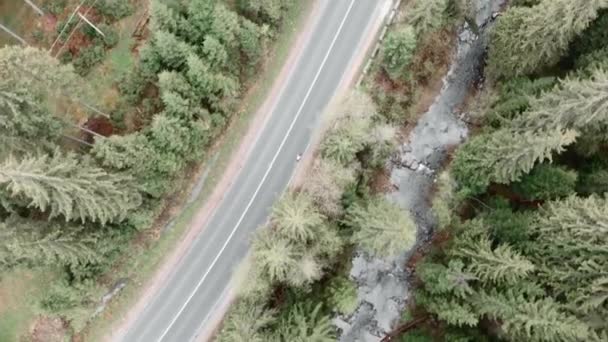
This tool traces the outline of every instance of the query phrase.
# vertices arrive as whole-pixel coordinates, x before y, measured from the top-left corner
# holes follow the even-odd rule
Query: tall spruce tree
[[[599,9],[608,7],[608,0],[543,0],[538,5],[531,7],[513,7],[507,10],[499,19],[493,31],[489,54],[488,71],[495,77],[509,77],[533,73],[541,68],[555,64],[566,53],[570,42],[587,27],[597,17]]]
[[[592,76],[588,79],[572,78],[567,78],[563,80],[552,90],[531,101],[531,108],[513,123],[521,131],[532,130],[541,130],[554,129],[558,127],[572,128],[580,131],[584,130],[599,131],[603,133],[608,125],[608,70],[597,69],[592,72]]]
[[[373,254],[383,256],[395,256],[410,249],[414,244],[416,237],[416,226],[409,214],[395,205],[382,198],[373,198],[362,204],[355,204],[350,207],[347,212],[345,223],[354,229],[353,240],[366,251]]]
[[[72,67],[68,65],[61,65],[58,60],[52,57],[45,51],[30,47],[12,46],[6,46],[0,49],[0,134],[4,136],[20,137],[26,139],[34,138],[41,143],[45,138],[51,139],[59,134],[61,128],[60,121],[54,117],[65,115],[56,108],[60,105],[65,106],[74,103],[73,99],[83,95],[84,89],[80,83]],[[70,94],[70,98],[62,95],[62,93]]]
[[[75,265],[79,263],[96,262],[99,258],[99,254],[95,251],[96,237],[92,234],[84,234],[82,227],[74,226],[67,226],[25,219],[16,216],[12,216],[0,223],[0,238],[2,242],[0,246],[0,267],[10,267],[19,264],[24,264],[37,266],[42,265]]]
[[[94,221],[103,224],[124,219],[127,213],[139,205],[139,198],[137,193],[128,186],[130,179],[116,174],[110,174],[104,170],[85,161],[81,161],[73,154],[62,154],[56,150],[53,156],[42,155],[25,157],[19,160],[11,156],[0,165],[0,190],[18,205],[23,204],[29,208],[35,208],[43,212],[48,213],[50,218],[61,216],[66,220]]]
[[[553,159],[553,153],[562,153],[565,147],[573,143],[577,136],[577,132],[570,130],[563,130],[559,128],[545,131],[541,134],[529,131],[521,133],[508,129],[502,129],[498,131],[479,135],[470,140],[458,149],[455,155],[453,163],[453,175],[459,185],[461,194],[465,196],[483,193],[491,182],[507,184],[519,180],[521,176],[528,173],[536,163]]]

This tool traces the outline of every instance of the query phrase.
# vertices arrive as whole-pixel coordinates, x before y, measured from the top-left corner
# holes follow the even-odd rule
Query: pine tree
[[[190,41],[199,45],[204,42],[204,38],[210,31],[214,15],[214,11],[217,1],[213,0],[192,0],[188,2],[187,19],[185,22],[187,26],[185,30]]]
[[[294,244],[287,239],[275,235],[273,229],[265,228],[260,230],[253,241],[253,251],[255,265],[261,269],[272,283],[283,282],[287,282],[292,271],[297,265],[297,261],[299,256],[294,247]]]
[[[485,283],[502,284],[517,284],[517,282],[528,277],[535,269],[534,265],[519,254],[511,249],[508,245],[502,244],[493,249],[490,240],[486,238],[476,240],[469,248],[459,248],[453,253],[469,260],[467,270]]]
[[[194,89],[202,95],[200,96],[209,100],[212,109],[221,109],[220,101],[226,97],[234,96],[238,93],[239,85],[237,80],[220,73],[214,73],[210,68],[208,64],[197,55],[192,54],[187,57],[187,63],[188,69],[186,73],[186,77]]]
[[[608,199],[593,196],[582,198],[572,196],[565,199],[548,203],[540,209],[537,219],[532,228],[538,237],[535,243],[535,253],[530,255],[539,260],[536,262],[544,266],[540,275],[541,279],[552,286],[554,292],[559,295],[564,295],[574,303],[574,309],[585,313],[592,312],[608,314],[608,273],[604,270],[608,269]]]
[[[238,40],[237,38],[240,27],[239,19],[238,15],[221,2],[217,2],[214,9],[209,34],[213,36],[223,45],[229,50],[231,50],[238,46]]]
[[[180,26],[184,25],[183,24],[180,17],[175,11],[160,0],[152,0],[150,3],[150,29],[152,32],[161,31],[165,31],[173,33],[177,33]]]
[[[415,0],[407,12],[407,19],[409,24],[413,25],[418,36],[421,36],[428,32],[439,28],[443,25],[445,17],[445,13],[448,7],[449,1],[447,0]]]
[[[507,10],[499,19],[493,31],[490,48],[488,65],[490,74],[496,77],[510,77],[532,73],[543,67],[555,64],[567,51],[569,43],[591,23],[597,16],[597,11],[608,6],[608,0],[590,0],[586,1],[574,0],[544,0],[534,7],[513,7]]]
[[[355,158],[357,153],[363,150],[369,138],[368,133],[369,133],[370,123],[368,120],[351,117],[347,117],[336,122],[331,130],[325,137],[321,146],[321,150],[323,157],[330,159],[345,165],[350,164]]]
[[[341,199],[345,189],[349,184],[353,184],[355,180],[355,173],[353,169],[344,167],[338,163],[331,160],[321,158],[315,160],[310,176],[305,180],[304,187],[305,192],[309,194],[322,213],[329,217],[336,218],[343,213],[343,207],[341,203]]]
[[[22,137],[29,139],[34,138],[38,141],[55,138],[60,132],[61,126],[60,121],[54,118],[55,115],[60,116],[65,114],[57,111],[56,105],[61,102],[63,106],[75,104],[72,99],[81,97],[87,90],[80,83],[71,66],[62,65],[45,51],[30,47],[6,46],[0,49],[0,132],[3,136]],[[61,93],[70,94],[70,99]]]
[[[268,27],[260,27],[253,22],[245,18],[241,18],[241,27],[238,34],[238,38],[241,51],[247,59],[247,64],[250,66],[254,66],[258,64],[264,53],[265,40],[268,34]]]
[[[2,241],[0,248],[0,268],[14,266],[20,263],[24,263],[32,266],[49,265],[74,265],[79,263],[96,262],[99,258],[99,254],[94,250],[97,240],[95,236],[90,234],[83,234],[83,228],[76,226],[61,226],[56,224],[25,219],[13,216],[0,223],[0,237]]]
[[[212,36],[207,36],[203,44],[202,49],[202,53],[206,60],[209,64],[212,70],[221,70],[227,65],[229,57],[225,47],[219,40]]]
[[[187,43],[183,41],[174,34],[166,31],[159,30],[154,32],[153,44],[152,46],[155,53],[158,57],[161,64],[164,68],[171,70],[181,70],[186,65],[187,57],[194,52],[195,48]]]
[[[550,200],[574,194],[577,181],[577,175],[576,171],[567,169],[563,167],[544,163],[536,165],[529,174],[522,177],[521,181],[512,184],[514,191],[523,197],[528,200]]]
[[[312,240],[315,236],[315,232],[323,225],[324,217],[318,212],[311,199],[306,193],[299,193],[287,192],[274,206],[272,212],[272,220],[278,233],[290,240],[298,242],[304,242]]]
[[[277,26],[281,21],[283,10],[287,7],[290,0],[238,0],[238,7],[244,12],[256,17],[259,21]]]
[[[266,328],[275,321],[275,312],[267,309],[261,304],[254,302],[240,299],[237,303],[233,304],[229,313],[225,320],[221,331],[217,337],[218,342],[240,342],[244,341],[253,342],[267,342],[266,337],[262,334],[262,330]]]
[[[285,322],[281,322],[279,332],[282,341],[301,342],[331,342],[335,341],[335,332],[329,317],[322,315],[321,309],[323,305],[320,303],[315,306],[298,304],[293,307],[290,311],[288,317]]]
[[[345,277],[335,277],[331,282],[329,286],[329,295],[328,302],[329,306],[335,309],[340,313],[344,315],[349,315],[353,313],[357,307],[359,303],[357,292],[357,288],[353,281]]]
[[[319,280],[323,276],[322,266],[323,266],[316,256],[311,251],[302,255],[297,262],[296,267],[291,269],[291,273],[288,278],[288,284],[296,288],[301,288],[314,282]]]
[[[577,133],[571,130],[563,130],[558,128],[541,133],[529,132],[518,133],[508,129],[504,129],[488,134],[481,134],[470,140],[458,149],[455,155],[452,168],[454,177],[460,187],[460,193],[466,196],[483,193],[491,182],[507,184],[514,181],[518,181],[523,175],[529,173],[536,163],[546,160],[551,161],[553,153],[560,153],[564,151],[564,147],[569,145],[575,141]]]
[[[604,132],[603,128],[608,127],[608,71],[596,69],[590,79],[565,78],[551,91],[545,93],[536,99],[532,101],[530,110],[514,123],[520,130],[550,130],[560,127],[570,128],[578,130],[589,129]]]
[[[25,201],[28,207],[33,207],[43,212],[48,212],[50,218],[62,216],[67,220],[95,221],[103,224],[124,219],[127,213],[139,205],[138,194],[128,186],[129,178],[122,176],[108,173],[102,169],[87,162],[79,161],[74,154],[61,155],[58,151],[51,157],[45,155],[24,157],[20,161],[11,156],[0,165],[0,189],[18,202]]]
[[[405,77],[406,69],[410,63],[416,48],[417,41],[416,34],[412,26],[405,26],[389,33],[384,44],[384,48],[383,65],[392,80],[404,79]]]
[[[480,312],[501,322],[501,329],[510,339],[518,341],[522,340],[531,341],[583,341],[590,337],[590,327],[575,317],[569,314],[550,298],[532,300],[516,294],[512,291],[500,292],[493,291],[489,293],[481,293],[477,302],[476,306]]]
[[[353,240],[366,251],[373,254],[384,256],[395,256],[412,248],[416,238],[416,226],[408,213],[381,197],[369,199],[365,204],[355,204],[348,208],[345,223],[354,229]]]

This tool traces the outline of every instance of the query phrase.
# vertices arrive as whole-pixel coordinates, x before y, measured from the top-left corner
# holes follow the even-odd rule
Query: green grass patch
[[[34,269],[36,270],[24,269],[16,269],[9,272],[2,273],[0,280],[0,341],[18,341],[28,330],[33,321],[40,311],[38,304],[43,296],[48,284],[54,280],[56,276],[55,272],[48,270]]]

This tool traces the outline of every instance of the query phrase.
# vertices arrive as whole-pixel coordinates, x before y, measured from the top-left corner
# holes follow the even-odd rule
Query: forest
[[[169,204],[179,181],[191,166],[199,163],[216,140],[224,133],[244,94],[270,50],[292,1],[270,0],[253,1],[171,0],[151,0],[146,11],[148,20],[137,30],[138,40],[119,34],[118,30],[141,13],[140,2],[115,0],[87,3],[79,12],[89,16],[95,27],[69,20],[72,2],[52,0],[43,3],[45,26],[25,35],[28,45],[6,45],[0,49],[0,226],[0,279],[24,269],[49,271],[54,276],[38,302],[32,304],[38,313],[62,318],[72,334],[80,332],[90,319],[103,291],[104,278],[117,267],[121,259],[153,224]],[[108,80],[98,81],[99,69],[105,75],[106,60],[113,62],[117,50],[126,44],[127,67],[110,71]],[[1,340],[17,338],[6,331],[0,334]],[[107,93],[113,94],[111,105],[105,99]]]
[[[475,88],[466,108],[472,136],[450,154],[450,162],[436,179],[432,208],[437,224],[429,244],[416,251],[408,264],[413,269],[412,294],[399,324],[383,341],[608,341],[608,242],[607,217],[608,161],[606,157],[608,98],[608,1],[599,0],[514,0],[501,11],[491,29],[481,87]],[[425,91],[444,73],[449,56],[455,28],[470,21],[471,1],[408,1],[401,10],[402,16],[383,41],[380,55],[363,89],[355,91],[335,110],[306,181],[286,194],[274,207],[269,223],[255,236],[252,255],[239,272],[246,279],[217,339],[221,341],[335,341],[340,335],[333,325],[335,316],[351,315],[358,306],[357,286],[348,274],[352,254],[356,251],[387,257],[412,248],[416,240],[416,226],[411,215],[386,199],[378,182],[400,141],[399,127],[412,127]]]
[[[272,209],[269,220],[252,239],[252,252],[236,273],[242,284],[216,339],[223,342],[260,341],[334,341],[341,336],[332,319],[353,314],[360,305],[357,283],[349,276],[352,258],[360,253],[384,259],[414,249],[406,266],[412,268],[411,291],[403,316],[385,341],[608,341],[608,156],[608,0],[512,0],[497,14],[490,32],[483,72],[465,107],[471,136],[462,144],[454,147],[436,182],[431,203],[436,224],[429,244],[419,247],[415,216],[387,199],[387,169],[407,133],[426,109],[447,72],[460,26],[475,26],[470,9],[482,0],[405,0],[362,84],[327,113],[329,122],[304,181],[284,193]],[[87,82],[121,46],[120,23],[138,10],[132,2],[109,0],[90,7],[96,24],[107,34],[103,38],[85,26],[72,27],[59,1],[45,1],[44,9],[55,16],[53,29],[31,32],[32,46],[4,46],[0,55],[0,280],[19,270],[52,270],[54,277],[34,306],[37,313],[62,318],[73,337],[86,327],[102,291],[105,278],[160,216],[173,197],[177,183],[192,165],[199,163],[231,123],[245,91],[274,43],[293,0],[150,0],[149,19],[140,38],[130,46],[135,60],[104,85]],[[56,48],[53,41],[66,42],[71,30],[82,44]],[[96,93],[103,85],[114,90],[111,105]],[[108,118],[98,113],[87,117],[88,107],[109,108]]]

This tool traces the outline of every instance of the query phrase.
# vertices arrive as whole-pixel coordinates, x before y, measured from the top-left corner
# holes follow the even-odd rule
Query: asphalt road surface
[[[219,301],[229,284],[233,271],[247,253],[251,236],[255,229],[266,221],[270,208],[286,187],[296,166],[296,156],[305,151],[320,115],[336,91],[351,61],[362,51],[357,51],[380,6],[385,5],[386,0],[320,0],[322,8],[319,19],[278,99],[270,117],[237,178],[204,229],[163,287],[156,295],[124,337],[124,342],[185,342],[194,340],[201,329],[213,314]]]

